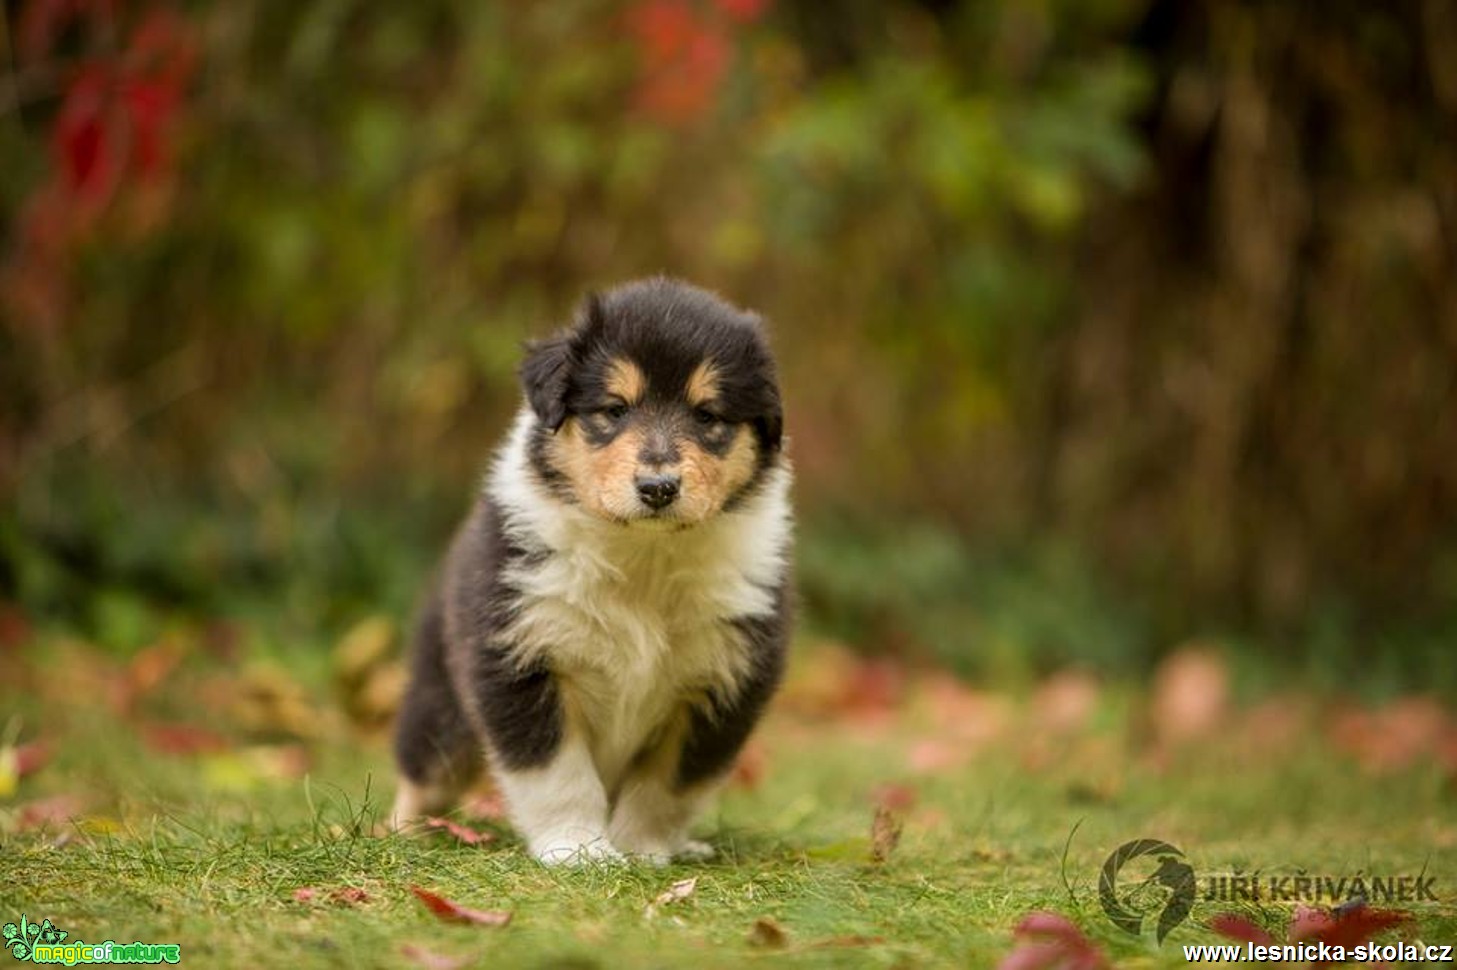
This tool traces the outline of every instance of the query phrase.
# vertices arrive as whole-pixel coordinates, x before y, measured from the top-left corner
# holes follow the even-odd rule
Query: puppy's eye
[[[703,407],[694,408],[694,417],[697,423],[702,426],[709,427],[721,423],[723,419],[713,412]]]
[[[600,413],[606,417],[613,421],[619,421],[626,417],[629,411],[629,407],[623,403],[616,403],[607,406],[601,409]]]

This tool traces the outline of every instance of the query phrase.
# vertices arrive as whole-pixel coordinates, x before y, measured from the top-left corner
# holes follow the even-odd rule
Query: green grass
[[[1253,721],[1170,757],[1154,757],[1140,738],[1137,694],[1105,689],[1090,720],[1074,731],[1044,730],[1028,706],[1011,702],[988,738],[935,712],[920,694],[888,711],[815,709],[795,694],[816,675],[803,670],[760,736],[766,772],[757,787],[733,786],[702,829],[721,852],[716,862],[691,866],[546,869],[525,858],[506,828],[490,846],[471,847],[442,836],[403,837],[372,834],[391,792],[387,744],[334,727],[322,729],[307,776],[262,769],[250,741],[231,751],[182,758],[148,749],[132,726],[143,715],[118,716],[96,700],[109,674],[73,651],[50,658],[30,652],[0,691],[0,707],[26,735],[52,738],[58,753],[0,808],[0,921],[49,918],[77,939],[181,943],[184,966],[400,967],[417,965],[400,948],[412,944],[490,967],[993,966],[1012,948],[1012,928],[1030,910],[1054,910],[1070,916],[1119,966],[1182,967],[1179,944],[1217,941],[1201,924],[1214,914],[1236,908],[1273,927],[1283,926],[1291,905],[1201,903],[1162,948],[1119,932],[1103,915],[1096,896],[1099,867],[1117,845],[1140,836],[1164,839],[1182,848],[1198,874],[1248,872],[1435,876],[1440,903],[1412,906],[1418,923],[1407,937],[1457,943],[1457,798],[1436,767],[1427,763],[1372,779],[1326,744],[1316,720],[1280,737],[1260,736]],[[230,731],[228,717],[210,701],[232,676],[193,662],[146,697],[155,718],[199,720]],[[869,862],[869,835],[877,788],[905,783],[917,793],[900,844],[884,865]],[[88,805],[84,820],[47,831],[17,830],[18,805],[54,793],[82,794]],[[470,906],[514,912],[504,929],[437,922],[408,891],[415,884]],[[911,764],[917,744],[957,735],[951,765],[918,772]],[[298,887],[358,887],[368,895],[359,905],[293,899]],[[750,927],[767,916],[788,933],[784,948],[751,945]],[[669,884],[697,875],[694,893],[647,916],[647,907]],[[328,692],[310,688],[326,711]]]

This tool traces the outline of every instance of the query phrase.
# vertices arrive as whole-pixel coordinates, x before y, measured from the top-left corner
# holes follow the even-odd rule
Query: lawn
[[[179,635],[124,661],[59,637],[27,635],[1,645],[0,922],[49,919],[76,940],[181,944],[182,965],[214,967],[686,966],[997,966],[1018,945],[1013,929],[1031,911],[1062,913],[1087,937],[1071,955],[1120,966],[1184,966],[1183,944],[1221,941],[1207,921],[1234,910],[1282,937],[1296,902],[1204,900],[1213,877],[1235,874],[1427,878],[1438,900],[1370,904],[1408,911],[1413,920],[1379,939],[1457,943],[1457,806],[1451,774],[1452,720],[1435,703],[1409,698],[1373,711],[1289,691],[1242,703],[1222,699],[1217,660],[1148,692],[1067,673],[1020,692],[999,693],[818,648],[801,648],[787,686],[703,832],[720,850],[716,861],[691,866],[546,869],[525,858],[488,794],[455,818],[470,843],[443,828],[413,837],[376,834],[392,786],[387,738],[377,723],[393,692],[394,668],[369,644],[259,659],[205,636]],[[1162,945],[1118,930],[1099,907],[1098,872],[1115,847],[1143,837],[1177,845],[1197,876],[1198,900]],[[510,913],[507,926],[447,923],[431,913],[411,891],[416,886],[470,908]],[[1164,899],[1145,883],[1129,905]]]

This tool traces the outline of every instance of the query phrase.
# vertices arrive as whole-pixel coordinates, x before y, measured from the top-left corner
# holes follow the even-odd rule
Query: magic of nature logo
[[[69,967],[78,964],[176,964],[180,962],[181,948],[179,944],[118,943],[110,940],[95,945],[79,940],[68,940],[69,932],[55,926],[48,918],[39,923],[30,922],[23,913],[18,923],[9,921],[0,928],[5,948],[16,960],[40,964],[61,964]]]

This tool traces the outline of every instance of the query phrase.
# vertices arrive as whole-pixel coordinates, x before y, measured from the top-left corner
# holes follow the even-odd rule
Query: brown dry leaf
[[[909,812],[916,804],[918,800],[918,792],[912,785],[901,783],[890,783],[879,786],[874,792],[873,799],[876,805],[894,812],[902,813]]]
[[[84,803],[78,796],[66,794],[59,794],[24,803],[16,807],[12,815],[16,831],[27,831],[46,828],[58,828],[83,815]]]
[[[493,833],[475,830],[449,819],[437,817],[429,817],[424,820],[430,828],[442,830],[450,834],[460,841],[469,845],[479,845],[494,841],[496,837]]]
[[[645,908],[644,917],[653,918],[659,908],[685,899],[692,895],[696,889],[698,878],[695,876],[675,882],[660,894]]]
[[[322,708],[290,674],[278,667],[263,665],[247,671],[238,683],[233,684],[233,714],[244,728],[252,734],[271,738],[288,737],[306,740],[314,739],[325,733],[325,721]]]
[[[963,766],[969,759],[969,752],[965,746],[938,739],[923,739],[913,743],[907,753],[906,760],[911,769],[921,774],[934,774],[949,771]]]
[[[902,830],[902,819],[884,805],[878,805],[875,811],[871,831],[870,860],[876,864],[884,864],[898,845]]]
[[[1162,662],[1154,676],[1151,706],[1152,727],[1158,744],[1165,749],[1207,737],[1226,723],[1229,704],[1229,676],[1226,663],[1218,653],[1207,647],[1196,644],[1182,647]]]
[[[1095,712],[1100,695],[1100,689],[1096,680],[1089,673],[1078,671],[1063,671],[1050,676],[1034,693],[1031,704],[1033,716],[1037,727],[1055,734],[1074,734],[1083,730]]]
[[[418,886],[411,885],[411,891],[437,918],[447,922],[467,923],[484,926],[505,926],[511,921],[512,913],[508,911],[487,911],[467,907]]]
[[[1337,746],[1351,755],[1370,773],[1381,774],[1402,770],[1440,755],[1450,729],[1446,713],[1440,703],[1430,697],[1412,696],[1398,699],[1375,711],[1351,710],[1336,717],[1331,729],[1332,739]]]
[[[786,946],[788,941],[788,935],[784,928],[772,917],[767,916],[756,919],[750,928],[748,935],[749,945],[770,949],[780,949]]]
[[[171,755],[188,756],[225,752],[232,746],[227,739],[213,730],[198,725],[178,723],[174,724],[151,723],[140,726],[142,737],[147,746],[155,751]]]
[[[409,960],[429,970],[461,970],[473,962],[473,958],[452,956],[438,953],[416,944],[410,943],[400,945],[400,953]]]

